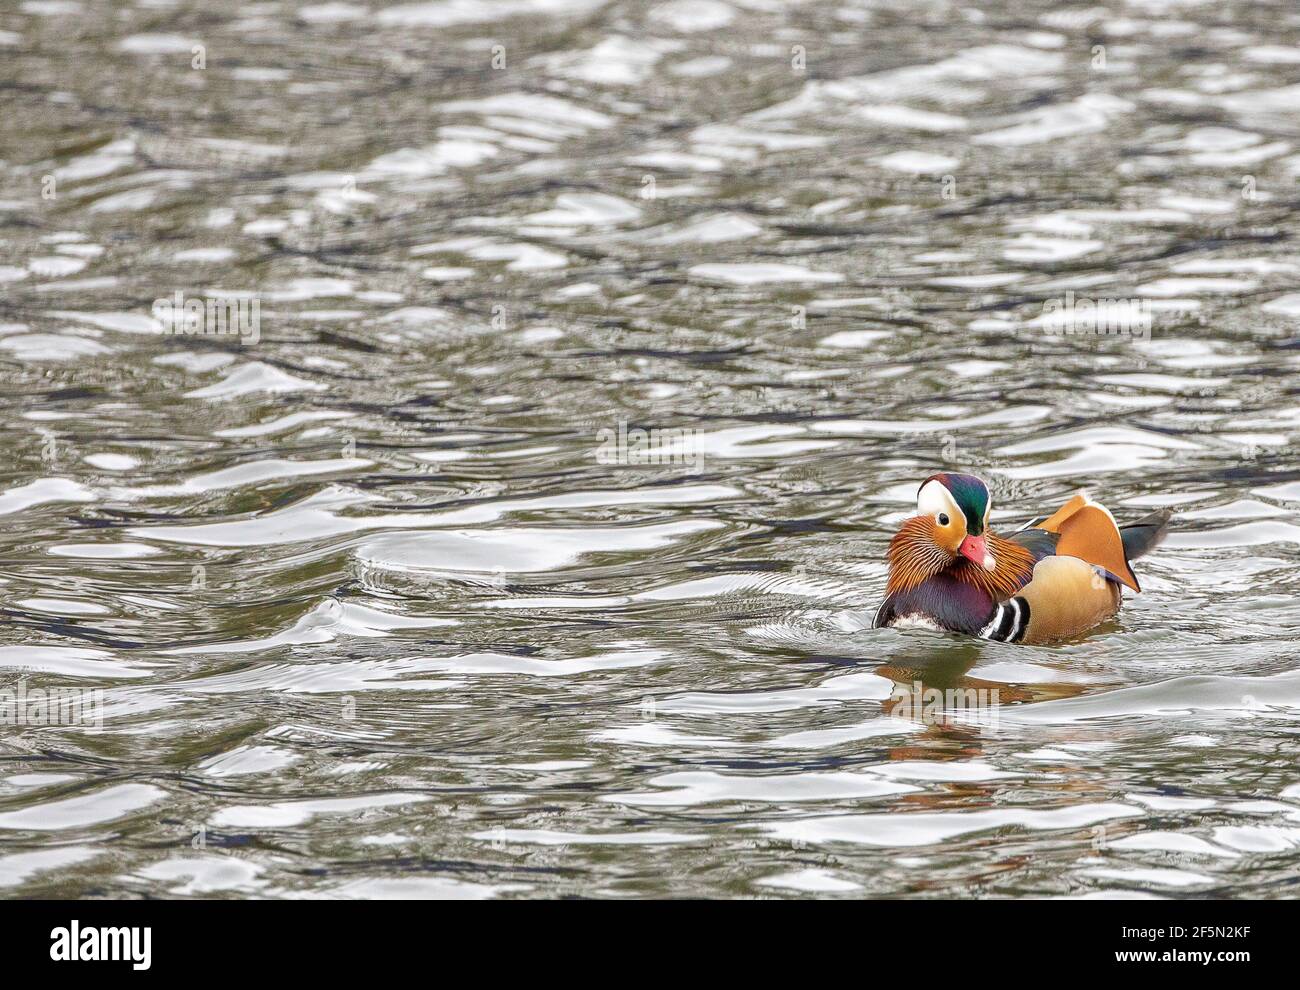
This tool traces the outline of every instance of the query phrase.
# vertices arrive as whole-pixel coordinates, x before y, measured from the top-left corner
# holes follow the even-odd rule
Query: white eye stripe
[[[952,520],[961,517],[962,513],[949,491],[938,480],[932,480],[924,485],[918,494],[917,509],[918,514],[936,516],[940,513],[946,513]]]

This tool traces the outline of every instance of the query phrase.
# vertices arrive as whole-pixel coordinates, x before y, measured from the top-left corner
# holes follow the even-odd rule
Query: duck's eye
[[[937,516],[937,521],[942,526],[948,526],[950,521],[948,514],[941,512]]]

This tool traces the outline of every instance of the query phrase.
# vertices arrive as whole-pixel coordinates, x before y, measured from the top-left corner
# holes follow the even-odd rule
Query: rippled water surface
[[[1300,11],[1290,2],[941,3],[748,0],[435,0],[407,4],[8,0],[0,11],[1,690],[102,689],[101,724],[9,725],[0,730],[0,893],[9,896],[1290,896],[1300,851],[1297,372],[1300,322]],[[1087,640],[1040,648],[868,628],[884,582],[883,550],[925,476],[946,468],[987,477],[1003,532],[1087,487],[1123,520],[1165,505],[1179,512],[1171,538],[1137,567],[1146,591]],[[1054,335],[1041,316],[1069,293],[1150,303],[1150,335]],[[168,334],[153,301],[256,299],[258,334]],[[917,690],[977,689],[997,705],[919,713],[899,701]]]

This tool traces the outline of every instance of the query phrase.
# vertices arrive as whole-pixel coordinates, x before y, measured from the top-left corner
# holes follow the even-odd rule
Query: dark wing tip
[[[1149,552],[1161,543],[1167,534],[1170,522],[1174,513],[1166,508],[1151,513],[1132,523],[1120,527],[1120,534],[1126,558],[1131,561]]]

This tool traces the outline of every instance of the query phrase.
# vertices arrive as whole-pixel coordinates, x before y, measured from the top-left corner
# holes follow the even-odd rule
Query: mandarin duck
[[[1123,586],[1141,592],[1129,562],[1155,547],[1164,536],[1171,513],[1162,510],[1120,527],[1108,510],[1081,493],[1050,516],[1031,523],[1005,539],[988,530],[991,501],[986,483],[971,475],[941,472],[926,479],[918,489],[917,514],[905,520],[888,547],[889,572],[885,598],[875,616],[874,627],[917,627],[962,633],[1003,642],[1043,643],[1074,637],[1119,612]]]

